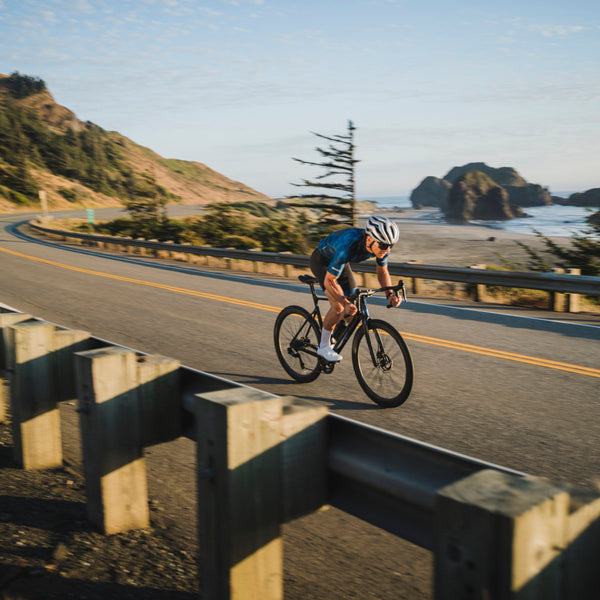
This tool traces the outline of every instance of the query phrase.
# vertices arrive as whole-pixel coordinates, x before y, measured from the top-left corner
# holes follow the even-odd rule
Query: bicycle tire
[[[318,357],[305,351],[309,350],[315,353],[318,347],[320,338],[320,329],[314,319],[307,310],[299,306],[292,305],[283,309],[277,317],[274,328],[274,345],[279,360],[283,368],[292,378],[301,383],[307,383],[316,379],[321,373],[320,361]]]
[[[414,375],[412,359],[407,345],[397,330],[387,322],[377,319],[370,319],[368,326],[370,339],[373,345],[377,347],[377,365],[373,364],[365,328],[360,326],[354,337],[352,349],[352,362],[357,379],[361,387],[368,397],[380,406],[387,408],[397,407],[404,403],[412,390]]]

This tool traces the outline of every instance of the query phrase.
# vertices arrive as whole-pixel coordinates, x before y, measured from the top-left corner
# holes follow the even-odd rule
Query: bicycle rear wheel
[[[358,329],[353,340],[352,353],[352,360],[355,373],[359,383],[367,396],[380,406],[387,408],[400,406],[408,397],[413,386],[413,365],[408,347],[396,329],[387,322],[376,319],[370,319],[367,332],[363,326]]]
[[[299,306],[292,305],[285,308],[279,313],[274,326],[274,341],[276,353],[281,364],[287,373],[298,382],[305,383],[315,380],[321,372],[319,359],[316,353],[319,343],[320,331],[316,322],[307,310]]]

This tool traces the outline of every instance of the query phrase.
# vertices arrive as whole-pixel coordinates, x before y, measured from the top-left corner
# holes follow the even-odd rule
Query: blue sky
[[[79,118],[119,132],[167,157],[199,161],[270,196],[281,197],[299,191],[290,183],[313,178],[321,171],[296,163],[291,157],[318,160],[314,147],[323,144],[310,133],[344,134],[350,118],[356,127],[358,197],[408,195],[427,175],[443,176],[451,167],[481,160],[494,167],[513,166],[528,180],[548,187],[554,192],[584,190],[600,186],[600,2],[596,0],[447,1],[423,0],[0,0],[0,72],[41,76],[58,102],[73,110]]]

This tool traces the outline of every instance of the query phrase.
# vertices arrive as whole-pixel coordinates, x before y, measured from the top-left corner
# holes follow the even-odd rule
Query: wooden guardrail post
[[[28,321],[7,327],[5,339],[7,366],[11,371],[10,397],[15,460],[25,469],[39,469],[50,468],[62,465],[62,444],[59,408],[54,393],[54,375],[52,367],[53,336],[56,326],[42,321]]]
[[[0,424],[8,421],[8,393],[8,378],[4,375],[4,371],[0,369]]]
[[[196,433],[198,460],[198,504],[201,594],[205,600],[221,600],[255,598],[263,600],[281,600],[283,596],[282,540],[280,535],[281,477],[280,473],[282,400],[252,389],[240,387],[196,395]]]
[[[72,363],[72,352],[88,348],[89,332],[73,330],[58,330],[54,325],[36,320],[27,320],[7,326],[3,336],[8,369],[11,375],[10,394],[15,458],[25,470],[50,468],[62,465],[62,440],[59,407],[59,402],[75,397],[74,375]]]
[[[0,313],[0,423],[6,423],[8,416],[10,374],[7,370],[6,360],[5,337],[8,333],[4,330],[10,325],[25,321],[30,320],[32,316],[22,313]]]
[[[282,523],[314,512],[327,503],[327,419],[329,411],[326,407],[291,396],[284,396],[280,398],[283,404],[282,427],[281,471],[282,483]]]
[[[580,308],[580,295],[573,293],[566,293],[566,308],[567,312],[572,313],[579,313],[581,309]],[[576,275],[581,275],[581,269],[577,268],[568,268],[567,271],[569,274]]]
[[[79,406],[88,519],[106,535],[149,526],[149,516],[146,473],[141,436],[140,417],[138,398],[137,358],[135,352],[121,347],[108,347],[74,354]]]
[[[487,299],[487,295],[486,288],[485,284],[476,283],[475,286],[475,298],[474,298],[476,302],[485,302]],[[468,267],[474,269],[482,269],[482,270],[486,269],[486,264],[475,264]]]
[[[421,294],[423,286],[422,284],[422,280],[416,277],[411,277],[411,293],[415,295]],[[413,259],[406,262],[409,264],[422,264],[422,261]]]
[[[565,294],[561,292],[554,291],[550,293],[550,309],[555,312],[565,312],[566,306],[566,299]],[[561,274],[566,271],[562,268],[553,268],[552,272],[557,274]]]
[[[137,365],[139,407],[141,422],[141,440],[144,447],[173,440],[182,435],[182,423],[180,377],[180,362],[160,355],[150,355],[139,358]]]
[[[53,338],[53,351],[52,360],[54,375],[54,395],[57,402],[73,399],[77,397],[76,381],[73,355],[77,352],[86,351],[99,344],[91,338],[90,333],[82,330],[56,329]]]
[[[442,489],[436,497],[435,588],[435,600],[454,600],[458,598],[486,598],[490,600],[582,600],[596,598],[600,581],[597,566],[597,551],[600,544],[600,499],[574,515],[570,494],[565,488],[540,479],[526,478],[490,470],[483,470]],[[595,531],[594,543],[587,539],[581,548],[575,546],[576,541],[582,539],[581,531],[591,526]],[[581,586],[582,573],[587,589]]]
[[[600,557],[600,496],[590,490],[572,489],[568,486],[571,499],[568,521],[567,541],[568,545],[565,558],[565,573],[567,580],[564,586],[566,600],[597,600],[598,592],[600,588],[600,571],[598,567],[598,557]]]

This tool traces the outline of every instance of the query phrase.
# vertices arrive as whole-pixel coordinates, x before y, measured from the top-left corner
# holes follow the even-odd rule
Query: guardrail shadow
[[[458,320],[500,325],[512,328],[555,333],[571,337],[595,340],[600,340],[600,326],[577,326],[580,324],[564,322],[569,318],[567,313],[561,313],[561,319],[565,316],[565,321],[559,321],[541,318],[513,315],[507,313],[511,310],[521,310],[515,307],[501,307],[502,312],[490,312],[479,309],[472,309],[408,301],[401,310],[408,310],[415,313],[445,316]]]
[[[381,410],[381,408],[368,401],[362,402],[337,398],[330,396],[323,396],[305,392],[307,384],[301,384],[289,378],[278,378],[274,377],[249,375],[239,373],[227,372],[218,372],[217,375],[224,377],[231,377],[240,382],[247,385],[278,385],[289,386],[293,388],[293,395],[304,400],[319,402],[336,410]],[[362,392],[357,388],[358,394]]]

